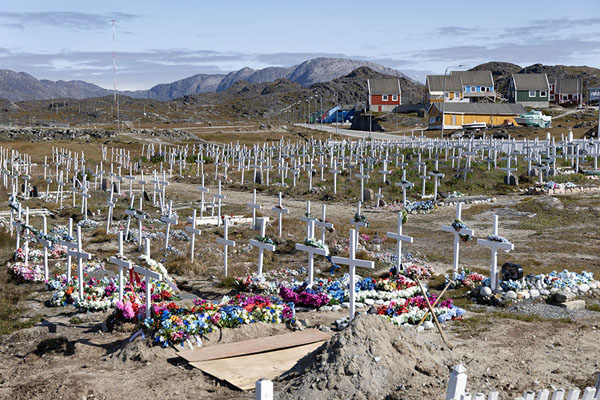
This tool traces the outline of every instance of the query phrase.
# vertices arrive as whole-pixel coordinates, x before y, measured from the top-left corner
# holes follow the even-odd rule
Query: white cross
[[[120,258],[123,257],[123,232],[119,230],[118,253],[118,257],[113,257],[115,256],[109,258],[109,262],[118,266],[118,274],[119,288],[118,297],[119,301],[123,301],[123,269],[131,270],[133,268],[133,264],[131,261],[127,261]]]
[[[460,235],[466,235],[473,236],[475,232],[471,229],[461,229],[458,231],[455,230],[453,226],[443,225],[442,227],[442,231],[454,234],[454,247],[453,270],[453,277],[454,279],[459,275],[458,269],[459,261],[460,239],[461,241]],[[461,220],[462,206],[462,202],[457,203],[456,210],[456,220]]]
[[[133,266],[134,271],[140,274],[145,276],[146,308],[146,318],[151,318],[151,301],[152,303],[151,294],[151,279],[154,279],[158,281],[162,281],[163,276],[159,273],[153,271],[149,269],[136,265]]]
[[[369,178],[370,177],[368,174],[364,174],[364,168],[362,162],[360,165],[360,174],[356,174],[354,175],[355,177],[360,179],[361,185],[361,190],[360,197],[362,203],[364,200],[364,180]]]
[[[112,221],[113,211],[115,204],[113,201],[113,189],[111,186],[111,191],[109,199],[107,200],[107,204],[109,208],[107,220],[106,234],[108,234],[109,233],[110,225]],[[133,195],[131,198],[133,199]]]
[[[13,221],[11,226],[15,226],[16,228],[16,239],[15,258],[16,256],[17,251],[20,247],[20,237],[21,231],[24,226],[24,222],[21,222],[22,214],[22,207],[20,203],[19,204],[17,214],[17,220]],[[11,215],[12,217],[12,212]]]
[[[507,175],[507,182],[510,183],[510,177],[512,172],[518,170],[515,168],[511,168],[511,161],[512,157],[509,155],[508,157],[504,158],[507,162],[507,166],[503,168],[498,168],[501,170],[506,171]]]
[[[329,229],[333,229],[333,225],[331,222],[327,222],[326,219],[326,204],[322,204],[322,206],[321,219],[315,221],[315,226],[319,226],[321,229],[321,240],[324,245],[325,243],[325,231]]]
[[[134,216],[137,220],[138,218],[138,251],[141,251],[142,245],[142,221],[147,218],[146,217],[142,212],[141,213],[142,209],[143,198],[140,198],[140,212],[135,212]]]
[[[349,317],[351,321],[354,318],[355,310],[355,295],[356,297],[355,288],[355,268],[358,267],[374,269],[374,261],[359,260],[356,257],[357,235],[353,229],[350,229],[349,234],[349,256],[348,258],[336,256],[331,257],[331,263],[338,264],[348,265],[350,274],[349,291],[350,302],[349,307]]]
[[[301,217],[300,220],[306,223],[308,229],[309,222],[317,219],[313,217],[311,215],[311,201],[309,200],[307,200],[306,205],[306,211],[305,216]]]
[[[201,181],[202,179],[202,184],[197,188],[200,190],[201,194],[201,201],[200,216],[201,220],[203,218],[203,214],[205,207],[205,193],[209,193],[209,189],[205,187],[204,182],[204,174],[202,174]]]
[[[250,246],[259,248],[258,271],[258,276],[262,276],[263,266],[264,250],[271,251],[271,252],[275,251],[276,247],[275,245],[264,243],[254,239],[251,239],[249,242]],[[266,227],[266,223],[265,218],[259,218],[260,228],[260,236],[265,238]]]
[[[253,189],[253,196],[252,203],[249,203],[246,205],[252,209],[252,225],[253,229],[256,229],[256,211],[261,209],[261,205],[257,203],[256,196],[256,189]]]
[[[297,243],[295,246],[296,250],[299,250],[308,253],[308,287],[312,286],[314,278],[314,256],[317,255],[323,256],[327,256],[326,250],[307,245],[303,243]],[[314,231],[315,221],[312,220],[308,222],[307,233],[307,240],[314,240]]]
[[[79,299],[82,300],[83,298],[83,284],[84,280],[83,265],[83,260],[90,260],[92,256],[91,253],[83,252],[82,247],[82,243],[81,226],[77,225],[77,240],[76,249],[71,249],[67,251],[69,256],[77,258],[78,268],[78,287]]]
[[[396,233],[392,232],[387,232],[386,236],[397,241],[396,246],[396,254],[397,258],[396,265],[396,274],[400,273],[402,261],[402,242],[405,241],[408,243],[413,243],[413,237],[409,236],[403,235],[403,211],[398,212],[397,231]]]
[[[491,289],[496,291],[498,284],[497,256],[497,251],[500,249],[508,252],[514,249],[514,245],[510,242],[502,242],[486,239],[478,239],[477,244],[491,248],[492,255],[491,262],[490,276],[491,282]],[[494,214],[493,219],[493,226],[492,235],[497,236],[498,234],[498,216]]]
[[[282,203],[282,194],[283,193],[279,192],[278,197],[278,205],[272,208],[272,211],[278,213],[278,229],[279,237],[283,236],[282,235],[282,224],[283,214],[288,214],[289,210],[285,208],[283,208]]]
[[[175,226],[178,222],[176,219],[172,218],[172,200],[170,200],[169,203],[168,208],[168,212],[167,216],[161,216],[160,221],[161,221],[167,225],[166,231],[165,244],[165,254],[167,253],[168,249],[169,240],[170,232],[170,228],[171,224],[175,224]]]
[[[406,193],[407,189],[409,189],[413,187],[413,183],[406,180],[406,170],[403,170],[403,174],[401,182],[394,183],[396,184],[394,185],[402,188],[403,196],[403,206],[406,207],[407,203]]]
[[[446,176],[442,173],[438,171],[438,161],[436,158],[434,166],[434,171],[430,171],[428,174],[434,178],[434,202],[438,201],[437,200],[438,188],[438,182]]]
[[[228,268],[228,247],[230,246],[235,247],[236,245],[235,241],[228,239],[228,231],[229,219],[224,217],[224,229],[223,238],[216,238],[216,242],[224,246],[224,275],[227,276]]]
[[[378,208],[380,207],[380,203],[384,196],[382,193],[382,188],[380,187],[379,186],[377,194],[375,194],[376,199],[377,197],[377,202],[376,207]]]
[[[135,176],[133,176],[132,171],[132,167],[130,164],[130,172],[128,176],[124,176],[123,178],[129,180],[129,195],[131,198],[132,194],[132,189],[133,181],[135,180]]]
[[[390,172],[387,168],[387,159],[384,159],[383,162],[383,166],[382,170],[379,171],[380,174],[382,174],[382,179],[383,183],[385,183],[387,178],[387,175],[391,174],[391,170]]]
[[[195,246],[195,236],[196,234],[200,235],[201,231],[198,229],[196,229],[196,220],[197,210],[195,209],[194,208],[192,218],[188,218],[187,222],[192,224],[192,226],[190,227],[186,227],[185,230],[190,233],[191,233],[191,246],[190,250],[191,256],[190,255],[192,264],[194,260]]]
[[[368,224],[364,222],[360,221],[358,221],[354,218],[353,217],[350,221],[351,224],[355,226],[356,234],[358,239],[359,231],[360,227],[368,227]],[[357,204],[357,210],[356,215],[361,216],[361,207],[362,203],[359,201]]]
[[[335,194],[337,194],[337,175],[341,173],[341,169],[340,171],[337,167],[337,161],[338,160],[334,159],[334,165],[333,169],[331,169],[328,171],[334,175],[333,184],[334,195]]]
[[[71,282],[71,266],[72,268],[71,261],[72,261],[71,256],[68,252],[69,249],[76,249],[77,245],[70,240],[60,240],[59,243],[67,248],[67,282]],[[72,218],[69,218],[69,222],[68,235],[71,239],[73,236],[73,222]]]
[[[49,277],[48,270],[48,249],[52,247],[53,243],[47,239],[43,239],[39,242],[44,246],[44,281],[48,281]],[[47,219],[45,215],[43,217],[43,234],[47,236]]]
[[[212,197],[214,198],[212,199],[216,199],[218,200],[217,207],[218,215],[218,219],[217,223],[219,227],[221,223],[221,213],[222,201],[227,197],[221,193],[221,182],[219,179],[218,184],[218,193]],[[214,211],[214,206],[213,209]]]
[[[430,179],[431,179],[431,177],[427,175],[427,166],[425,165],[423,165],[423,175],[420,175],[419,178],[422,179],[422,198],[426,197],[425,196],[426,188],[426,181]]]

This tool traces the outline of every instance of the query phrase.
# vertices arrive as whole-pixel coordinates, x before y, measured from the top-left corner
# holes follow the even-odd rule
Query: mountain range
[[[346,75],[360,67],[367,67],[374,71],[382,74],[400,77],[409,79],[406,75],[396,70],[366,61],[337,58],[326,58],[322,57],[305,61],[296,66],[288,67],[269,67],[257,70],[247,67],[225,74],[199,74],[169,83],[159,84],[147,90],[129,91],[121,91],[120,94],[132,97],[166,101],[189,95],[212,92],[223,92],[239,81],[246,81],[253,84],[273,82],[278,79],[284,78],[307,87],[317,83],[327,82]],[[72,98],[79,99],[104,96],[112,94],[111,90],[83,81],[62,81],[39,80],[27,73],[8,70],[0,70],[0,97],[12,101],[36,100],[58,98]]]

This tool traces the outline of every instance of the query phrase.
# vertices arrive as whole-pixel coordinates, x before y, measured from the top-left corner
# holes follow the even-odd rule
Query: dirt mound
[[[299,361],[292,369],[278,379],[284,385],[276,397],[280,399],[390,399],[419,400],[439,398],[444,389],[448,369],[435,360],[428,349],[419,342],[413,330],[407,330],[393,325],[374,315],[360,315],[343,331],[337,334],[325,344]]]
[[[141,335],[130,341],[129,339],[123,340],[121,347],[116,351],[108,356],[108,359],[111,360],[116,364],[130,362],[136,362],[146,364],[153,360],[157,359],[158,355],[153,347],[149,345],[147,340],[141,337]]]

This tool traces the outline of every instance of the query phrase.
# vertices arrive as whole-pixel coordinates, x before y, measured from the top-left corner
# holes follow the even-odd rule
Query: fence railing
[[[537,392],[533,391],[525,391],[522,396],[514,398],[514,400],[600,400],[600,374],[599,374],[594,387],[586,387],[583,391],[578,388],[572,388],[567,391],[564,389],[557,389],[552,391],[544,389]],[[467,379],[466,368],[461,365],[456,365],[450,375],[446,396],[446,400],[500,400],[500,396],[498,392],[482,393],[471,394],[466,390],[467,384]]]

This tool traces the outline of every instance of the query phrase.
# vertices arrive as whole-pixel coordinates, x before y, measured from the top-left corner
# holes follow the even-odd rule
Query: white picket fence
[[[514,400],[600,400],[600,375],[599,373],[595,386],[586,388],[582,391],[577,388],[568,389],[568,393],[565,389],[559,389],[552,391],[544,389],[537,392],[531,391],[527,391],[520,397],[515,398]],[[466,368],[461,365],[456,365],[450,375],[446,396],[446,400],[500,400],[499,392],[491,392],[487,394],[482,393],[472,394],[466,391],[467,381]]]

